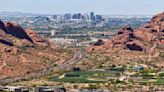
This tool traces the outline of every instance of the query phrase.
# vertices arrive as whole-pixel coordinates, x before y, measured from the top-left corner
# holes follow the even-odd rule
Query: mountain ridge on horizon
[[[67,13],[68,12],[60,14],[56,13],[55,15],[55,13],[51,14],[39,13],[34,13],[26,12],[12,11],[0,11],[0,15],[16,15],[14,16],[23,15],[28,15],[39,16],[43,15],[41,16],[46,16],[59,15],[63,15]],[[147,14],[143,15],[144,14],[141,15],[137,14],[135,15],[131,14],[133,15],[119,14],[101,14],[104,16],[147,16],[151,17],[154,15],[145,15]],[[73,14],[72,12],[71,14]],[[88,14],[89,14],[89,13],[88,12]]]

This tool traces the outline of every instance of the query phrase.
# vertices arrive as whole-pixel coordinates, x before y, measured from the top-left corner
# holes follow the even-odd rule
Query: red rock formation
[[[29,29],[25,30],[15,23],[5,22],[0,21],[0,79],[7,77],[11,77],[25,74],[30,72],[37,71],[43,68],[50,66],[50,64],[54,63],[54,61],[58,60],[59,63],[60,61],[60,55],[62,55],[62,53],[61,52],[57,52],[56,47],[56,45],[48,42],[48,41],[45,40],[36,33],[33,31]],[[44,54],[45,54],[51,55],[55,57],[46,57],[45,58]],[[38,55],[38,53],[44,53],[42,56]],[[57,57],[54,56],[59,56]],[[46,49],[45,47],[46,45]]]
[[[143,26],[135,30],[128,26],[126,26],[119,31],[118,32],[113,38],[103,44],[99,46],[92,46],[86,49],[90,51],[92,50],[96,50],[96,49],[100,50],[102,49],[103,51],[105,47],[107,49],[113,51],[116,49],[121,51],[125,50],[136,51],[149,51],[151,47],[155,44],[161,45],[164,44],[164,12],[153,17],[151,21]]]
[[[25,31],[32,40],[32,42],[34,42],[36,44],[44,46],[48,46],[48,42],[47,44],[46,41],[42,38],[35,32],[29,29],[25,30]]]
[[[119,31],[118,32],[117,34],[107,41],[103,42],[105,43],[101,45],[93,45],[89,47],[86,48],[86,52],[94,54],[93,53],[99,54],[100,53],[104,53],[104,55],[102,56],[107,56],[112,57],[112,61],[111,59],[110,62],[104,62],[105,64],[104,65],[109,63],[110,64],[114,63],[117,64],[125,64],[133,62],[141,63],[142,64],[146,64],[147,66],[160,67],[164,67],[164,61],[163,57],[164,53],[164,11],[163,13],[156,15],[151,19],[151,21],[140,27],[136,29],[135,30],[128,26],[126,26]]]
[[[99,45],[103,45],[104,44],[103,40],[99,39],[98,41],[93,44],[93,45],[98,46]]]
[[[122,28],[123,29],[119,31],[118,34],[118,35],[123,34],[128,34],[133,33],[133,29],[129,26],[126,26]]]

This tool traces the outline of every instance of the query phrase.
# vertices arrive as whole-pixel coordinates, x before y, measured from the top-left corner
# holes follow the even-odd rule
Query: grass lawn
[[[50,80],[58,82],[74,83],[103,83],[108,81],[103,81],[102,79],[98,79],[98,78],[95,80],[91,80],[87,79],[90,78],[94,77],[94,79],[97,75],[97,77],[104,76],[114,76],[114,75],[113,71],[112,73],[108,72],[93,71],[80,71],[76,72],[69,72],[65,74],[68,75],[79,75],[79,77],[68,77],[66,76],[62,78],[54,77]]]
[[[164,79],[158,78],[160,79],[144,79],[137,81],[134,82],[137,83],[142,83],[140,84],[144,83],[142,84],[151,83],[158,85],[164,85]]]
[[[164,85],[164,79],[157,79],[157,85]]]

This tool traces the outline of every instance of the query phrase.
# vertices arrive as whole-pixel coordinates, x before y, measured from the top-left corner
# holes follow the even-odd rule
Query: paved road
[[[72,64],[73,66],[76,62],[77,63],[82,60],[85,56],[84,52],[80,51],[76,51],[73,57],[69,60],[65,62],[64,63],[57,66],[52,65],[52,66],[49,67],[39,71],[31,73],[21,76],[14,77],[8,78],[7,78],[0,80],[0,84],[9,83],[13,83],[14,82],[28,80],[38,78],[43,77],[49,74],[50,74],[55,70],[59,69],[63,69],[63,70],[72,68]]]
[[[59,64],[60,68],[64,69],[69,68],[71,68],[71,64],[72,65],[79,62],[79,61],[83,59],[85,55],[84,56],[84,52],[78,51],[76,51],[72,59],[71,59],[64,63],[60,65]]]

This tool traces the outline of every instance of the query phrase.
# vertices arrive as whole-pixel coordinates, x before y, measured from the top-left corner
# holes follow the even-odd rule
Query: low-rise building
[[[3,91],[3,86],[0,85],[0,92]]]
[[[66,89],[65,88],[61,88],[49,87],[36,87],[35,90],[35,92],[66,92]]]
[[[25,87],[17,86],[7,86],[3,88],[3,91],[12,92],[29,92],[29,89]]]

